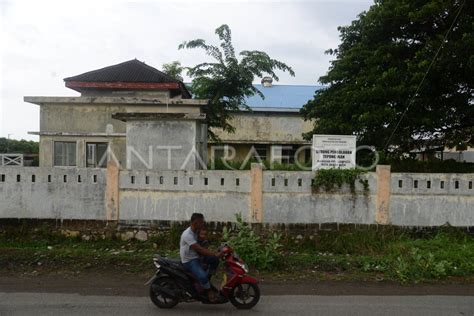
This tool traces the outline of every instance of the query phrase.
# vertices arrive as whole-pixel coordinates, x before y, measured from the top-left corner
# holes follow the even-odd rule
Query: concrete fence
[[[0,167],[0,218],[34,218],[96,220],[145,223],[157,220],[181,221],[188,220],[192,212],[203,212],[208,220],[219,222],[233,221],[237,213],[250,222],[277,223],[304,223],[308,224],[327,223],[389,224],[401,226],[438,226],[448,223],[454,226],[474,226],[474,174],[445,174],[391,173],[389,166],[378,166],[377,171],[363,175],[369,185],[367,191],[358,181],[353,192],[347,185],[331,193],[312,191],[314,172],[265,171],[255,163],[250,171],[170,171],[120,170],[111,163],[107,169],[75,168],[50,168]]]
[[[106,187],[106,169],[83,169],[35,167],[0,167],[0,218],[31,218],[54,219],[104,219],[104,199]]]
[[[188,220],[193,212],[203,212],[208,220],[219,221],[233,221],[237,212],[246,218],[249,211],[249,201],[251,188],[249,171],[167,171],[159,172],[137,171],[121,171],[119,179],[119,211],[121,220],[172,220],[177,221]]]

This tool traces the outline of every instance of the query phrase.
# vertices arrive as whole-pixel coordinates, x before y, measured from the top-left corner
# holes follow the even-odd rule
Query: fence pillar
[[[377,188],[376,205],[375,212],[376,210],[375,219],[376,223],[384,225],[389,224],[390,220],[389,213],[390,208],[391,182],[391,170],[390,165],[376,165],[377,184]]]
[[[250,222],[263,222],[263,166],[259,163],[251,163],[251,172],[250,177],[251,175],[250,200]]]
[[[106,182],[105,202],[106,214],[106,219],[109,221],[119,221],[119,168],[115,162],[112,160],[107,163]]]

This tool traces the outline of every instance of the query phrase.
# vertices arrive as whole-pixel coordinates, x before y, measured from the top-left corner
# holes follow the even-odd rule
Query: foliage
[[[235,230],[231,231],[224,227],[223,235],[223,239],[227,241],[232,248],[250,265],[258,269],[268,269],[272,268],[275,262],[278,261],[281,255],[279,251],[281,247],[280,241],[281,235],[277,233],[272,233],[265,239],[264,239],[253,231],[250,225],[244,222],[241,215],[236,214],[236,225]]]
[[[467,258],[471,258],[474,254],[474,245],[472,237],[455,231],[451,232],[445,232],[441,231],[432,236],[426,236],[421,239],[415,239],[405,238],[386,247],[387,255],[376,259],[366,261],[363,267],[364,271],[372,272],[376,270],[384,272],[403,283],[416,283],[424,280],[433,279],[440,279],[450,276],[460,276],[471,275],[474,271],[474,264]]]
[[[187,223],[175,223],[171,224],[170,228],[167,232],[162,232],[151,237],[150,238],[150,242],[155,243],[159,249],[172,249],[176,247],[180,243],[180,239],[182,232],[190,225]]]
[[[182,73],[184,69],[179,61],[173,61],[173,62],[165,64],[163,64],[162,69],[163,72],[175,79],[181,81],[183,81]]]
[[[442,160],[435,157],[434,154],[428,155],[428,160],[422,161],[416,158],[416,154],[404,155],[395,155],[381,151],[378,151],[379,160],[378,165],[391,165],[391,172],[402,172],[425,173],[474,173],[474,163],[458,162],[453,159]],[[357,157],[357,165],[363,167],[372,165],[374,162],[374,153],[358,152]],[[375,167],[371,171],[375,171]]]
[[[474,275],[474,264],[471,259],[474,255],[474,237],[460,229],[450,228],[438,228],[431,231],[416,231],[392,227],[379,228],[375,229],[350,229],[335,231],[319,231],[316,240],[310,249],[302,243],[300,249],[293,244],[284,245],[284,249],[292,249],[292,255],[286,257],[287,265],[302,269],[306,266],[320,271],[347,274],[361,273],[380,279],[389,279],[396,280],[402,283],[415,283],[430,280],[444,279],[448,277],[469,277]]]
[[[240,161],[225,161],[222,159],[215,159],[212,163],[212,161],[208,163],[208,169],[215,170],[250,170],[251,166],[251,163],[258,162],[253,160],[252,161],[250,160],[246,162]],[[266,163],[265,161],[264,164]]]
[[[236,55],[231,39],[231,29],[225,24],[214,30],[221,42],[220,47],[208,44],[202,39],[187,41],[179,45],[179,49],[191,49],[198,48],[202,49],[216,61],[214,62],[205,62],[189,68],[187,73],[192,79],[191,89],[195,97],[201,99],[209,99],[210,101],[203,109],[205,113],[211,139],[217,140],[217,137],[210,128],[219,128],[231,133],[235,129],[229,122],[232,111],[237,111],[243,108],[249,109],[245,102],[245,98],[256,94],[264,97],[262,93],[252,85],[254,78],[269,75],[275,80],[279,79],[275,72],[276,70],[287,71],[294,77],[294,71],[284,63],[270,57],[267,53],[255,50],[251,51],[245,50],[240,52],[240,61]]]
[[[451,146],[474,142],[474,109],[473,105],[474,71],[474,2],[459,0],[376,0],[367,12],[363,12],[350,25],[339,27],[341,42],[337,49],[331,49],[326,52],[335,56],[327,74],[318,79],[328,88],[317,91],[314,98],[303,107],[302,112],[306,119],[316,119],[315,127],[306,137],[316,134],[357,134],[359,144],[373,145],[378,149],[383,149],[398,121],[403,118],[391,142],[392,148],[400,152],[407,152],[416,146],[434,144]],[[459,11],[463,2],[464,6],[446,41],[444,37]],[[442,43],[442,48],[432,67],[431,62]],[[424,77],[424,83],[416,90]]]
[[[4,138],[0,138],[0,153],[20,153],[27,154],[38,153],[39,151],[39,143],[34,141],[21,140],[17,140]]]
[[[280,274],[308,278],[318,272],[324,278],[334,276],[348,280],[355,280],[359,278],[378,280],[394,280],[404,283],[411,283],[452,278],[471,280],[474,276],[474,237],[463,228],[443,227],[419,230],[388,226],[354,228],[350,225],[342,225],[339,230],[319,230],[311,239],[307,236],[301,239],[288,234],[283,236],[274,232],[257,234],[248,224],[243,223],[240,217],[234,230],[224,229],[223,239],[230,241],[242,258],[257,267],[269,270],[281,280]],[[5,225],[0,233],[0,273],[7,271],[71,271],[75,273],[84,269],[129,272],[134,273],[141,272],[152,273],[154,268],[151,262],[152,255],[157,251],[164,255],[178,257],[178,244],[169,241],[176,238],[180,230],[178,226],[156,238],[143,242],[135,240],[124,241],[108,238],[98,238],[88,241],[77,238],[68,238],[55,233],[51,226],[44,225],[34,229],[28,225],[12,226]],[[210,237],[220,239],[221,235],[212,233]]]
[[[366,171],[359,169],[322,169],[317,171],[312,183],[313,191],[318,192],[321,188],[329,192],[334,190],[336,186],[340,188],[345,184],[350,185],[351,191],[355,191],[355,183],[357,179],[364,186],[364,190],[368,190],[368,181],[360,178],[361,174],[365,173]]]
[[[376,229],[363,229],[343,228],[333,231],[319,231],[316,238],[316,246],[318,251],[321,252],[356,255],[376,255],[384,252],[388,244],[405,240],[409,238],[406,231],[389,226],[384,226]],[[314,248],[314,243],[312,245]]]

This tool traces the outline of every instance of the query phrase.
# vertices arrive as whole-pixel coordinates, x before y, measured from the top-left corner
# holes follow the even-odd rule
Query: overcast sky
[[[160,70],[163,63],[178,60],[187,66],[208,60],[207,56],[197,50],[178,50],[177,46],[183,41],[201,37],[210,43],[218,43],[214,30],[223,23],[230,25],[236,50],[261,50],[293,67],[296,77],[281,74],[279,84],[295,84],[316,85],[319,77],[326,73],[331,57],[324,54],[325,50],[336,47],[339,42],[337,26],[349,24],[361,12],[368,9],[372,1],[355,0],[337,1],[123,1],[94,1],[0,0],[0,34],[1,38],[0,83],[0,137],[21,138],[37,140],[37,136],[28,135],[28,131],[39,131],[39,106],[23,102],[23,96],[74,96],[79,94],[65,87],[63,78],[136,58]]]

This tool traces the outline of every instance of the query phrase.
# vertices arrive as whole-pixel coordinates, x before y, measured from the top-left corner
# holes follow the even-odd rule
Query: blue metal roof
[[[323,88],[323,86],[301,85],[281,85],[275,84],[270,87],[265,87],[261,84],[255,84],[253,85],[265,95],[265,99],[262,99],[259,95],[255,95],[246,99],[247,105],[252,108],[284,108],[299,109],[310,100],[313,99],[315,91]]]

